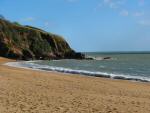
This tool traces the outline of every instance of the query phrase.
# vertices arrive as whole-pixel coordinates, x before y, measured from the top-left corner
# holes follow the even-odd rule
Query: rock
[[[70,59],[85,59],[85,55],[83,53],[79,52],[72,51],[70,52],[65,54],[65,58]]]
[[[107,60],[111,59],[111,57],[105,57],[102,59]]]
[[[94,60],[94,58],[90,57],[86,58],[84,59],[86,60]]]
[[[58,35],[50,33],[47,32],[38,28],[33,27],[29,26],[24,26],[7,21],[9,20],[1,19],[0,17],[0,56],[6,57],[9,58],[24,60],[37,60],[41,59],[45,60],[54,59],[62,59],[67,58],[72,59],[84,59],[85,57],[85,55],[84,54],[75,52],[64,39],[64,38]]]

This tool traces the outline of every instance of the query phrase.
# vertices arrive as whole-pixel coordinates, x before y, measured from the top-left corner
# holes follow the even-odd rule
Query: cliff
[[[34,27],[28,26],[23,26],[17,23],[13,23],[8,21],[4,19],[0,19],[0,56],[6,57],[9,58],[25,60],[38,59],[65,59],[63,58],[83,59],[84,57],[84,55],[80,53],[76,53],[74,50],[70,48],[69,44],[64,40],[64,38],[58,35],[46,32],[46,31]]]

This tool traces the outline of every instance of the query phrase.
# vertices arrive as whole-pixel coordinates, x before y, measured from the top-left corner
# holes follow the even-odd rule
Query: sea
[[[150,82],[150,52],[85,52],[86,56],[94,58],[94,60],[80,60],[70,59],[56,60],[42,61],[44,60],[32,61],[26,61],[12,62],[5,64],[14,67],[29,68],[36,70],[49,71],[54,71],[64,73],[78,74],[86,76],[101,77],[113,79],[118,79],[135,81],[146,82]],[[110,57],[110,59],[103,59],[106,57]]]

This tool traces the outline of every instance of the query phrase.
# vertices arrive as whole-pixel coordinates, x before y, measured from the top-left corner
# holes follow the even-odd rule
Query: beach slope
[[[50,72],[35,71],[26,69],[21,69],[5,66],[4,67],[3,63],[13,61],[5,58],[0,58],[0,113],[150,113],[150,84],[148,83],[133,82],[129,81],[117,80],[112,80],[103,78],[89,77],[77,75],[65,74]]]

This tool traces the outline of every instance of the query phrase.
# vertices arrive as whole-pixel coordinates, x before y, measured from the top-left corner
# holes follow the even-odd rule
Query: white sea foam
[[[131,80],[135,81],[150,82],[150,78],[146,77],[136,76],[126,75],[120,74],[116,74],[104,72],[98,72],[83,70],[78,70],[67,68],[59,67],[44,65],[37,64],[33,63],[36,61],[24,61],[20,62],[9,62],[4,65],[20,68],[23,68],[36,70],[49,71],[53,71],[67,73],[76,74],[80,74],[89,76],[102,77],[116,79]]]

